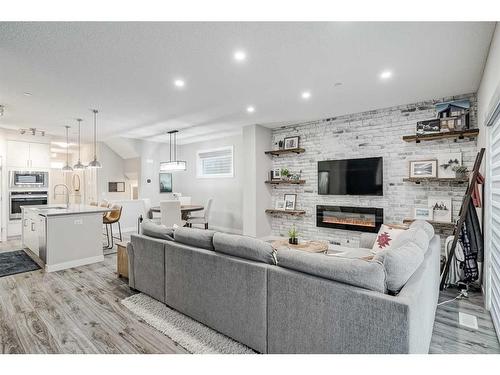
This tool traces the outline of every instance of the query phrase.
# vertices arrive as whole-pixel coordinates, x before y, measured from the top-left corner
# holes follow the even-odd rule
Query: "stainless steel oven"
[[[44,171],[10,171],[10,189],[42,188],[48,189],[48,172]]]
[[[10,204],[9,219],[14,220],[21,219],[22,214],[21,210],[21,206],[40,205],[47,205],[48,200],[48,196],[47,191],[10,191]]]

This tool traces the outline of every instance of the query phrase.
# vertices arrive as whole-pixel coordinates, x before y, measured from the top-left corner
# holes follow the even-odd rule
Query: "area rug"
[[[129,297],[121,301],[122,304],[150,325],[167,336],[193,354],[256,354],[253,350],[242,344],[174,310],[146,295],[140,293]]]
[[[16,274],[37,270],[41,268],[38,264],[31,259],[22,249],[15,251],[0,253],[0,277],[3,277]]]

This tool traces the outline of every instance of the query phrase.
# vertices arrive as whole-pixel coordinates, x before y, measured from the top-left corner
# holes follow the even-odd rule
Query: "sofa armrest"
[[[377,235],[376,233],[362,233],[360,239],[359,247],[362,248],[364,248],[371,249],[376,241]]]
[[[135,289],[135,285],[134,264],[134,251],[133,246],[131,242],[130,241],[127,245],[128,266],[129,276],[129,286],[134,289]]]

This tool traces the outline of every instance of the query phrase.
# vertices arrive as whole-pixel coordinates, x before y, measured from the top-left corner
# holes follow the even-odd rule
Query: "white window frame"
[[[234,146],[232,145],[230,146],[226,146],[215,148],[210,149],[198,150],[196,156],[196,174],[197,178],[203,179],[212,178],[234,178]],[[227,173],[206,175],[201,172],[203,172],[202,163],[202,159],[200,158],[200,154],[217,151],[221,151],[222,150],[231,150],[231,172]]]

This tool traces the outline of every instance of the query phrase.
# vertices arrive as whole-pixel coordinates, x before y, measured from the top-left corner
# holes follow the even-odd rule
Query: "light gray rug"
[[[168,307],[164,304],[146,295],[140,293],[129,297],[121,301],[122,304],[150,325],[167,336],[193,354],[256,354],[253,350],[242,344]]]

